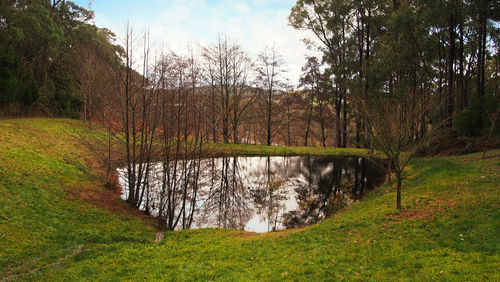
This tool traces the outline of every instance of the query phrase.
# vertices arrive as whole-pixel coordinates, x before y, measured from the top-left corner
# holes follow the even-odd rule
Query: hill
[[[483,160],[480,154],[413,160],[409,168],[412,176],[404,182],[402,212],[395,209],[394,183],[387,183],[368,194],[366,198],[324,222],[306,228],[263,234],[221,229],[190,230],[165,233],[165,240],[155,243],[155,229],[150,219],[131,209],[119,199],[117,192],[106,188],[102,174],[92,157],[78,141],[78,134],[85,125],[77,121],[61,119],[0,120],[0,277],[6,280],[32,279],[59,280],[173,279],[240,280],[314,279],[451,280],[499,280],[500,258],[500,151],[490,151]]]

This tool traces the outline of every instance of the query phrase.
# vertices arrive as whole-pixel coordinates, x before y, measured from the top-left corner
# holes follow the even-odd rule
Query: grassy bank
[[[287,146],[271,146],[259,145],[237,144],[207,143],[204,150],[212,152],[212,154],[222,156],[239,156],[243,155],[248,156],[289,156],[304,155],[327,156],[359,156],[363,157],[368,155],[368,150],[364,149],[349,148],[319,147],[309,147]]]
[[[0,278],[11,279],[71,280],[76,278],[93,280],[140,279],[221,279],[225,280],[286,279],[371,279],[394,280],[414,279],[473,280],[499,280],[500,258],[500,151],[490,151],[484,160],[477,154],[454,157],[414,160],[408,169],[412,176],[404,183],[402,212],[395,210],[394,184],[388,182],[371,193],[362,201],[354,204],[334,217],[308,228],[264,234],[256,234],[224,229],[191,230],[166,233],[162,243],[154,243],[156,231],[148,220],[119,200],[116,192],[106,189],[100,171],[91,165],[94,161],[91,156],[78,142],[76,133],[83,125],[75,121],[50,119],[0,121]],[[337,149],[274,148],[255,146],[226,146],[229,155],[244,152],[249,155],[272,154],[330,154],[345,154]]]

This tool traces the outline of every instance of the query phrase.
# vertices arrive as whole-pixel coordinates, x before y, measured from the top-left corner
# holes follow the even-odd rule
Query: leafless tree
[[[285,64],[281,55],[277,53],[276,49],[274,46],[270,48],[266,47],[259,55],[256,64],[257,75],[256,84],[264,94],[265,99],[266,117],[266,133],[267,131],[266,143],[268,146],[272,144],[272,134],[274,125],[273,122],[273,117],[275,114],[273,111],[273,107],[276,97],[286,86],[285,79],[282,77],[285,72]]]
[[[161,160],[157,163],[152,177],[155,181],[156,191],[152,192],[150,204],[152,210],[157,212],[161,229],[190,228],[197,203],[198,185],[201,163],[201,159],[203,144],[207,141],[210,128],[206,125],[205,114],[200,90],[201,68],[193,52],[188,57],[184,57],[171,53],[162,56],[157,68],[160,100],[157,108],[160,118],[159,133],[157,137],[157,143],[160,147]]]
[[[128,186],[128,194],[127,201],[133,206],[137,208],[141,206],[143,198],[148,186],[148,177],[151,167],[150,165],[152,154],[154,135],[157,125],[157,111],[152,110],[157,103],[157,98],[155,84],[152,76],[153,72],[149,69],[150,59],[149,35],[146,31],[143,39],[142,70],[142,75],[140,75],[134,70],[135,64],[133,53],[135,47],[133,35],[133,32],[128,23],[124,40],[125,54],[125,72],[121,94],[120,104],[121,128],[119,131],[123,138],[124,151],[126,152],[126,174]]]
[[[397,181],[397,208],[401,209],[402,180],[406,178],[405,169],[410,161],[414,158],[417,153],[436,136],[436,132],[444,124],[435,124],[427,130],[425,135],[420,138],[415,138],[415,124],[419,121],[423,110],[425,114],[430,114],[436,109],[435,104],[432,100],[428,100],[424,106],[419,98],[416,94],[410,92],[405,94],[395,95],[383,94],[377,95],[367,98],[363,98],[357,101],[358,107],[362,116],[362,121],[367,127],[367,133],[373,149],[383,154],[386,158],[390,169],[395,174]]]
[[[232,134],[233,143],[240,143],[239,128],[243,115],[253,100],[253,96],[247,82],[251,66],[251,62],[248,56],[236,42],[233,42],[224,35],[220,35],[216,44],[203,48],[202,53],[205,60],[205,76],[209,86],[210,92],[210,102],[212,129],[212,140],[217,140],[215,127],[219,119],[221,122],[221,132],[224,143],[228,143]],[[219,118],[215,118],[218,114]]]

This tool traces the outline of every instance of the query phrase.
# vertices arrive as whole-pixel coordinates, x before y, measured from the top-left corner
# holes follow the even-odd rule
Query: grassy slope
[[[7,276],[12,279],[31,278],[50,280],[79,278],[108,280],[120,278],[139,279],[173,278],[232,279],[244,280],[294,278],[397,279],[452,279],[500,280],[500,235],[500,156],[480,160],[478,155],[416,160],[411,163],[412,178],[404,183],[403,203],[407,207],[399,214],[395,209],[395,193],[391,184],[386,184],[335,217],[308,228],[260,235],[223,229],[193,230],[166,233],[164,242],[154,243],[155,230],[142,220],[123,212],[110,212],[99,205],[87,203],[74,196],[89,193],[105,193],[101,177],[85,163],[86,152],[76,143],[74,132],[82,125],[71,120],[37,120],[0,121],[0,215],[10,219],[0,218],[0,278]]]
[[[126,241],[148,241],[153,231],[152,227],[142,225],[140,221],[124,213],[112,213],[78,199],[77,195],[104,192],[102,178],[93,172],[84,159],[87,154],[77,143],[77,134],[80,124],[67,120],[56,120],[30,119],[30,120],[0,121],[0,215],[10,219],[0,218],[0,278],[7,274],[12,276],[49,265],[66,256],[71,256],[90,244]],[[117,199],[117,205],[126,205]]]

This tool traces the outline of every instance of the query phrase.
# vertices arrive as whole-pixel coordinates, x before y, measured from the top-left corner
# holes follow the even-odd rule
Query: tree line
[[[116,86],[120,76],[126,76],[127,55],[124,46],[125,38],[118,38],[110,31],[92,24],[93,12],[68,1],[3,1],[0,5],[0,62],[0,115],[5,116],[26,116],[35,115],[79,118],[85,121],[100,120],[103,112],[115,122],[119,121],[117,109],[106,105],[115,103],[122,89]],[[316,110],[307,112],[304,106],[310,102],[303,92],[293,90],[292,83],[285,80],[286,65],[277,48],[267,48],[252,58],[236,40],[222,35],[209,46],[200,46],[196,52],[174,56],[193,56],[200,70],[200,80],[197,92],[207,98],[203,98],[209,119],[203,121],[211,124],[211,141],[218,142],[296,145],[316,145],[320,143],[319,120],[324,124],[325,119],[318,116]],[[141,67],[136,61],[129,74],[141,77]],[[307,136],[304,136],[305,116],[309,117]]]
[[[421,102],[417,106],[433,99],[439,104],[438,108],[428,113],[422,112],[420,118],[414,121],[414,138],[421,138],[428,127],[437,122],[446,121],[446,128],[452,128],[462,136],[479,136],[489,131],[499,106],[499,28],[500,6],[497,1],[480,0],[466,1],[412,1],[396,0],[392,1],[378,0],[352,1],[346,0],[299,0],[293,8],[288,21],[294,28],[311,31],[314,39],[308,43],[322,52],[322,58],[309,58],[305,66],[309,73],[302,82],[317,93],[315,98],[318,104],[326,103],[335,113],[336,146],[345,146],[351,139],[351,145],[368,147],[367,128],[363,121],[361,110],[355,103],[361,99],[370,99],[377,96],[401,96],[416,95]],[[324,71],[319,71],[319,65],[324,65]]]
[[[447,120],[446,127],[452,128],[462,136],[477,136],[488,134],[498,108],[499,35],[498,30],[499,4],[495,1],[480,0],[470,1],[394,1],[378,0],[356,1],[332,1],[306,0],[297,2],[290,12],[289,22],[294,28],[310,30],[315,38],[308,43],[322,52],[322,56],[307,58],[297,90],[291,91],[295,83],[284,80],[285,66],[277,48],[268,48],[255,58],[251,58],[236,41],[221,35],[213,45],[201,47],[201,51],[192,54],[203,67],[200,91],[210,98],[205,101],[210,109],[211,140],[236,143],[251,142],[264,144],[346,146],[369,147],[367,129],[356,103],[359,99],[383,95],[401,95],[414,92],[421,101],[438,100],[440,108],[428,115],[422,115],[414,125],[415,138],[421,137],[433,122]],[[87,121],[95,117],[94,113],[105,107],[102,100],[118,91],[110,76],[126,65],[123,44],[116,44],[115,35],[110,31],[90,24],[94,13],[69,1],[55,0],[3,1],[0,5],[0,63],[0,106],[3,115],[21,115],[33,113],[82,118]]]

